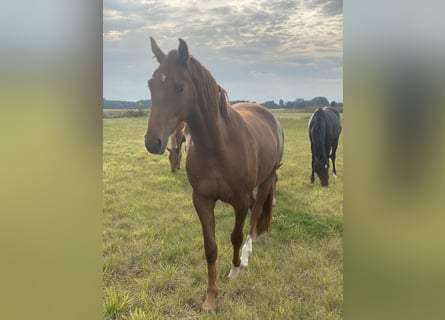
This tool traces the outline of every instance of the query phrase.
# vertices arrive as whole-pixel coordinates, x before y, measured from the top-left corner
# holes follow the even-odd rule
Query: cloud
[[[326,16],[330,17],[333,16],[339,15],[343,13],[343,0],[312,0],[312,1],[309,5],[310,8],[314,8],[318,10]]]
[[[250,77],[259,78],[268,78],[270,79],[276,77],[277,75],[271,72],[265,72],[253,70],[248,73],[248,74]]]
[[[178,47],[178,37],[185,39],[189,45],[190,52],[211,70],[215,70],[222,79],[229,79],[236,72],[241,77],[249,77],[254,72],[266,74],[277,74],[277,79],[289,77],[290,73],[298,74],[321,73],[323,68],[328,68],[325,72],[342,66],[343,19],[342,0],[280,0],[276,1],[262,0],[230,0],[226,1],[168,0],[164,1],[152,0],[106,0],[104,4],[104,58],[107,62],[106,67],[124,70],[117,64],[140,64],[140,68],[152,68],[156,66],[153,62],[144,60],[151,54],[147,36],[153,36],[165,52]],[[125,63],[124,59],[133,59]],[[112,90],[104,87],[104,91]],[[147,74],[154,70],[148,69]],[[231,70],[230,76],[226,75]]]
[[[103,37],[104,41],[117,41],[122,40],[122,38],[125,33],[125,32],[120,31],[116,30],[109,30],[103,33]]]

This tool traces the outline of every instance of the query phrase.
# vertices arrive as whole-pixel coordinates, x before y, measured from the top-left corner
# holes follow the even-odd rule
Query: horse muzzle
[[[151,136],[150,135],[146,135],[145,138],[145,146],[148,152],[154,154],[163,154],[165,150],[166,146],[166,144],[161,142],[163,141],[160,138]]]
[[[165,125],[161,126],[157,125],[150,125],[151,123],[149,121],[149,126],[146,132],[145,137],[145,145],[148,152],[154,154],[159,154],[159,155],[164,153],[168,143],[170,135],[172,134],[174,130],[177,126],[177,123],[174,123],[174,125]]]

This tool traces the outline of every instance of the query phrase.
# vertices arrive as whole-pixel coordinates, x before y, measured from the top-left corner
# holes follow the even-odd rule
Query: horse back
[[[325,115],[327,124],[327,128],[329,136],[333,139],[338,139],[339,136],[342,130],[341,124],[340,121],[340,115],[338,111],[330,107],[325,107],[322,109]]]

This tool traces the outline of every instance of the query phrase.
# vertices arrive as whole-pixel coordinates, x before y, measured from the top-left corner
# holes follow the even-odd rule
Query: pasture
[[[337,154],[337,179],[329,178],[329,188],[322,188],[317,177],[314,186],[310,184],[311,158],[307,127],[310,114],[274,111],[285,132],[283,166],[278,170],[277,205],[273,211],[271,231],[254,241],[248,267],[235,282],[226,278],[231,267],[232,249],[230,238],[234,223],[233,208],[219,201],[215,209],[218,252],[217,269],[220,292],[217,299],[218,310],[207,314],[200,310],[207,283],[207,269],[204,252],[202,230],[191,200],[191,190],[185,170],[184,156],[179,173],[171,173],[167,153],[160,156],[148,154],[144,146],[144,138],[148,117],[103,119],[103,188],[104,192],[103,269],[103,310],[105,319],[336,319],[342,319],[343,287],[343,139],[341,134]],[[245,225],[245,236],[249,225],[249,215]]]

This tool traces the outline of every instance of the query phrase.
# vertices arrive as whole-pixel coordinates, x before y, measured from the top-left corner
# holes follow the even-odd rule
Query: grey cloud
[[[221,79],[230,89],[237,90],[232,84],[250,75],[268,75],[269,80],[272,74],[278,79],[291,79],[295,77],[312,77],[334,78],[340,74],[328,70],[341,70],[342,42],[342,1],[316,0],[309,2],[296,0],[244,2],[240,1],[236,7],[223,4],[209,9],[204,5],[177,5],[171,8],[168,1],[127,2],[115,0],[106,0],[104,4],[104,10],[118,10],[124,19],[117,20],[104,17],[104,32],[113,31],[123,32],[121,43],[114,42],[104,43],[104,62],[109,70],[103,74],[112,74],[112,68],[121,73],[120,77],[128,77],[123,66],[126,59],[137,68],[146,70],[147,76],[152,70],[149,66],[151,62],[146,62],[147,57],[151,55],[148,39],[149,35],[153,36],[165,52],[178,47],[177,38],[184,38],[189,45],[190,52],[213,72],[217,80]],[[125,49],[134,52],[124,53]]]
[[[230,7],[227,6],[223,7],[224,6],[210,9],[210,13],[217,15],[231,15],[233,13],[233,9]]]
[[[318,8],[325,16],[333,16],[338,15],[343,13],[343,0],[313,0],[311,3],[310,7],[314,8]]]

